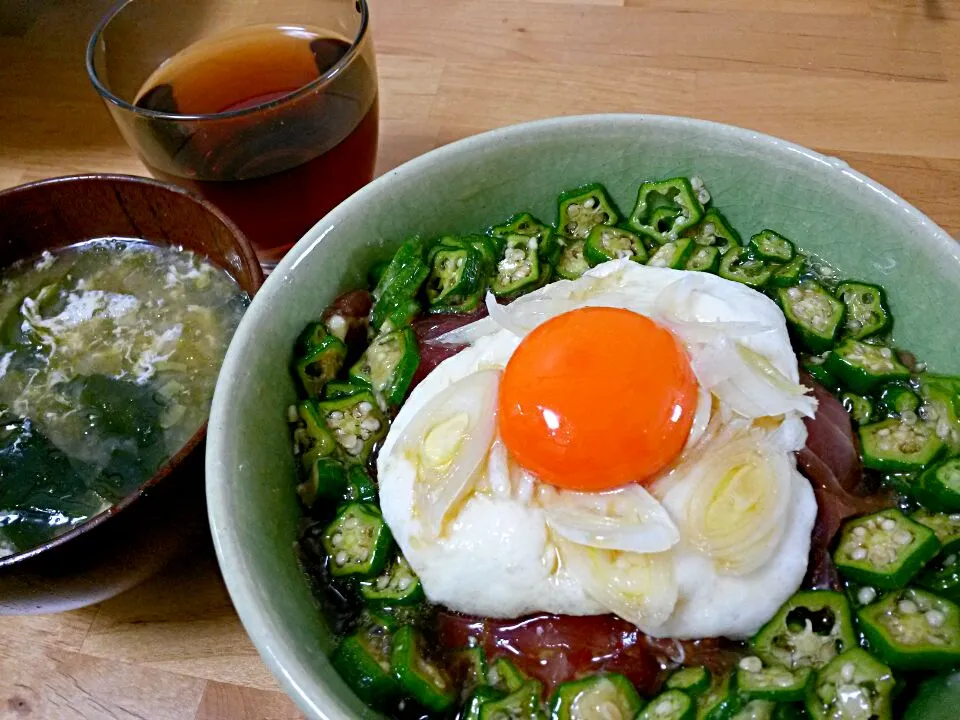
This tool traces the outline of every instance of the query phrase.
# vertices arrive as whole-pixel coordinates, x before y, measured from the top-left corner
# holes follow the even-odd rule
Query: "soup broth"
[[[27,550],[68,530],[119,502],[154,474],[205,423],[219,367],[227,345],[247,305],[248,297],[225,271],[192,252],[128,239],[97,239],[9,267],[0,276],[0,556]]]

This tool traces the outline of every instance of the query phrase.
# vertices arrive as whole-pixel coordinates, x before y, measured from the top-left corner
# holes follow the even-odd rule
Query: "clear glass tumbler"
[[[87,72],[123,135],[154,176],[194,190],[221,208],[245,232],[268,271],[321,216],[373,178],[378,138],[378,86],[366,0],[190,0],[126,0],[115,6],[94,31],[87,50]]]

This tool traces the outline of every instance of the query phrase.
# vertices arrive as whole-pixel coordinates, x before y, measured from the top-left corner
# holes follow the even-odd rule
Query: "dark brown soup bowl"
[[[203,465],[206,424],[151,478],[112,508],[47,543],[0,560],[0,614],[48,613],[73,609],[105,600],[141,582],[189,546],[207,543]],[[193,250],[226,270],[249,295],[253,295],[264,279],[253,249],[240,231],[214,206],[178,188],[145,178],[115,175],[87,175],[49,179],[0,192],[0,267],[51,250],[102,237],[136,238]]]

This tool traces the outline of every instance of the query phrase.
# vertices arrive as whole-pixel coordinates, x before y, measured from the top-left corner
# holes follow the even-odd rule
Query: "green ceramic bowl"
[[[558,191],[590,181],[603,181],[623,207],[631,208],[637,186],[643,179],[695,174],[703,177],[717,204],[742,233],[753,233],[769,225],[852,276],[886,285],[896,319],[895,338],[941,372],[960,372],[953,327],[960,302],[960,247],[945,232],[895,194],[835,159],[778,139],[742,129],[684,118],[632,115],[604,115],[544,120],[485,133],[435,150],[392,171],[349,198],[315,226],[281,262],[254,299],[228,350],[216,391],[208,430],[207,485],[209,516],[223,574],[241,620],[268,666],[309,718],[343,718],[369,713],[331,669],[326,655],[332,641],[292,551],[299,513],[294,487],[295,473],[284,411],[296,395],[287,369],[295,336],[340,292],[364,285],[367,266],[408,235],[477,230],[522,209],[552,221]]]

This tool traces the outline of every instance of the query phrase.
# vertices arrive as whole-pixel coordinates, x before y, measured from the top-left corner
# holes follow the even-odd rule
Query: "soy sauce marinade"
[[[280,256],[321,216],[371,178],[377,146],[378,112],[375,70],[360,55],[324,87],[293,99],[286,98],[319,78],[345,56],[351,46],[344,40],[314,28],[265,25],[231,30],[197,42],[163,63],[144,84],[135,103],[141,107],[168,113],[203,115],[241,111],[277,101],[279,106],[236,118],[181,125],[165,121],[147,121],[147,126],[170,155],[170,161],[164,168],[147,162],[153,175],[194,188],[225,211],[254,243],[261,255]]]
[[[370,268],[370,288],[341,295],[297,340],[292,371],[301,388],[301,401],[288,412],[301,471],[298,492],[305,511],[299,554],[339,639],[332,662],[362,700],[396,718],[416,716],[535,720],[546,711],[559,720],[605,718],[741,720],[800,718],[850,720],[924,717],[931,703],[950,708],[948,699],[931,700],[960,662],[960,378],[933,374],[892,342],[892,316],[882,287],[848,279],[770,229],[742,239],[696,180],[673,178],[643,185],[634,214],[623,223],[603,186],[593,184],[560,195],[556,228],[523,212],[482,234],[407,240],[390,259]],[[556,276],[574,280],[590,268],[613,259],[717,275],[770,296],[782,308],[804,380],[820,404],[797,462],[814,487],[819,511],[812,538],[807,576],[798,592],[746,643],[708,637],[694,642],[651,638],[617,616],[574,617],[545,614],[506,620],[467,617],[429,604],[417,577],[393,543],[377,504],[376,455],[391,419],[413,385],[459,349],[435,339],[486,314],[482,300],[488,290],[506,300],[535,290]],[[659,199],[643,206],[644,190]]]

